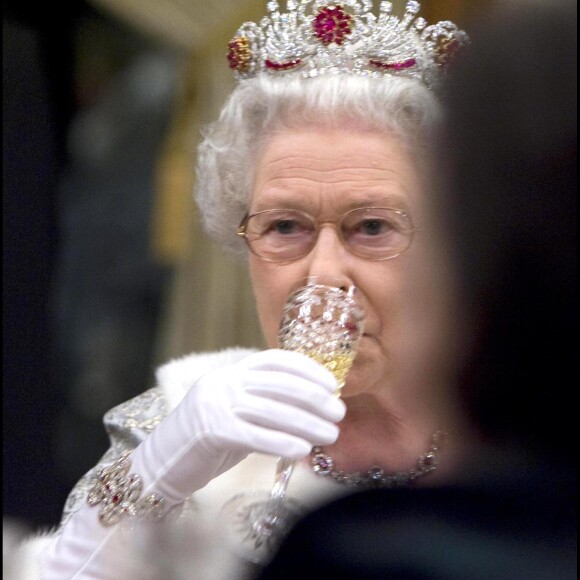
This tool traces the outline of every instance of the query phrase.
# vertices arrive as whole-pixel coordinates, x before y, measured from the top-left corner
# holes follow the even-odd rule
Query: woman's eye
[[[275,222],[271,225],[270,230],[280,234],[289,234],[294,233],[299,230],[298,224],[295,220],[291,220],[279,220]]]
[[[368,219],[361,222],[355,230],[363,234],[374,236],[385,233],[390,230],[389,224],[383,220],[375,219]]]

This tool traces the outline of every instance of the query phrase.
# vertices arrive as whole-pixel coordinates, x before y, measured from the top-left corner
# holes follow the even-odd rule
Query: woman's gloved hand
[[[238,463],[253,451],[296,459],[306,456],[314,445],[329,445],[337,439],[339,430],[335,424],[345,416],[345,404],[335,397],[336,380],[328,370],[303,354],[275,349],[253,354],[234,364],[208,373],[198,379],[178,406],[132,454],[132,471],[141,475],[145,484],[144,494],[154,492],[163,496],[170,505],[180,502],[213,479]]]

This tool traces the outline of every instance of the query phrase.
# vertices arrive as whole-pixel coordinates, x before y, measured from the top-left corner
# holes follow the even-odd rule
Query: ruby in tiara
[[[352,16],[344,11],[342,5],[338,5],[333,7],[326,7],[320,10],[316,16],[313,24],[315,35],[320,39],[323,44],[327,45],[334,42],[338,45],[342,45],[344,38],[352,32],[351,26]]]
[[[443,38],[439,41],[436,53],[436,62],[443,67],[449,66],[453,61],[462,48],[462,44],[455,38]]]
[[[412,67],[416,65],[416,59],[409,59],[405,61],[396,63],[385,63],[381,61],[374,59],[370,59],[369,64],[379,69],[384,69],[384,70],[388,69],[399,70]]]
[[[283,70],[288,70],[296,67],[300,65],[302,61],[299,59],[281,63],[274,62],[266,58],[265,62],[265,66],[270,69],[278,71]]]
[[[252,53],[249,40],[247,37],[240,36],[232,38],[228,45],[227,59],[229,60],[229,67],[242,73],[247,72],[249,69],[252,58]]]

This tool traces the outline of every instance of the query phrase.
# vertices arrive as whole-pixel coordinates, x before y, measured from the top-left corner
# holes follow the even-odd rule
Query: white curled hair
[[[437,99],[426,87],[414,80],[394,77],[389,79],[358,76],[328,75],[310,79],[290,78],[272,78],[263,75],[241,81],[227,100],[218,119],[204,130],[198,152],[195,196],[206,231],[226,249],[239,252],[245,249],[245,244],[236,234],[237,227],[248,210],[256,162],[259,158],[261,148],[268,137],[285,129],[316,128],[334,129],[343,127],[395,134],[406,144],[420,167],[432,135],[441,119],[441,108]]]

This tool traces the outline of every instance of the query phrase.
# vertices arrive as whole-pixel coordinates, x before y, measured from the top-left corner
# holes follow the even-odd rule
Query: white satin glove
[[[339,430],[335,423],[345,416],[345,404],[334,396],[337,383],[332,374],[320,364],[300,353],[273,349],[253,354],[232,365],[208,373],[198,379],[177,407],[132,454],[132,471],[141,475],[145,485],[144,494],[154,492],[164,497],[169,505],[179,503],[213,479],[238,463],[253,451],[294,459],[298,459],[308,455],[314,445],[329,445],[337,439]]]

